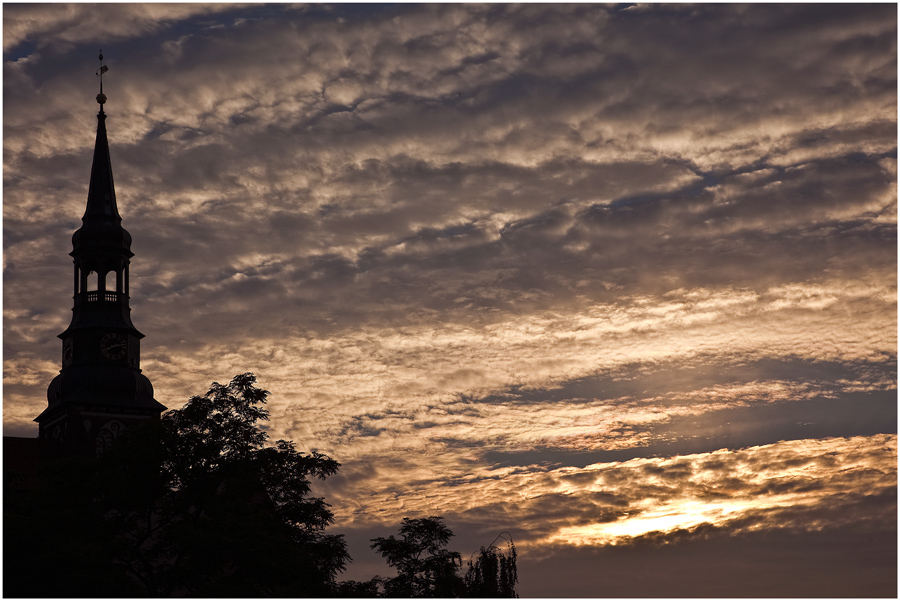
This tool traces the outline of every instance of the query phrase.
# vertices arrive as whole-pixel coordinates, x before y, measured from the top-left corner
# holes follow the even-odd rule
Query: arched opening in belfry
[[[108,291],[116,291],[116,271],[110,271],[105,273],[104,278],[103,289],[101,290]]]
[[[86,292],[94,292],[99,290],[99,281],[100,277],[98,273],[92,270],[88,272],[86,280]]]

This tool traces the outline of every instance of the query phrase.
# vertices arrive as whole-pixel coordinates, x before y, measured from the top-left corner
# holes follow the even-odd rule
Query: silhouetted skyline
[[[4,435],[35,436],[47,386],[60,369],[59,334],[71,320],[71,237],[84,210],[96,125],[97,51],[103,49],[105,109],[119,211],[134,239],[130,297],[142,333],[141,366],[161,403],[175,409],[210,385],[250,370],[270,392],[270,434],[331,455],[343,467],[317,490],[331,504],[354,561],[346,578],[365,579],[386,569],[367,541],[394,532],[403,517],[443,516],[464,556],[508,530],[518,546],[521,596],[896,595],[896,146],[896,5],[309,5],[5,5],[4,10]]]

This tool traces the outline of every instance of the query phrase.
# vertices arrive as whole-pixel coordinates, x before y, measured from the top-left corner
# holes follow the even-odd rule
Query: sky
[[[341,471],[316,487],[336,512],[330,532],[345,534],[353,562],[343,577],[361,580],[394,573],[368,546],[370,538],[395,533],[403,517],[443,516],[464,559],[506,531],[517,546],[520,596],[897,596],[897,8],[895,4],[762,5],[414,4],[3,4],[3,434],[35,437],[48,385],[61,366],[60,334],[71,319],[71,237],[84,211],[96,127],[98,50],[104,54],[103,92],[119,212],[133,237],[130,287],[133,322],[143,334],[141,368],[154,384],[156,399],[171,409],[248,370],[270,394],[268,434],[338,459]]]

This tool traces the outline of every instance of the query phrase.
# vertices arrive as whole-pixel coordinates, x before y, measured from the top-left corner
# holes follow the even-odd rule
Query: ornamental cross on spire
[[[101,106],[100,110],[103,112],[103,105],[106,101],[106,97],[103,93],[102,82],[102,74],[109,70],[107,66],[103,64],[103,60],[102,49],[99,54],[99,58],[101,65],[99,69],[97,69],[96,74],[100,79],[100,92],[97,97],[97,101]]]

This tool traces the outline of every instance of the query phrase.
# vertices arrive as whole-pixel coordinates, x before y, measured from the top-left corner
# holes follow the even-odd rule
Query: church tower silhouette
[[[74,303],[71,324],[58,336],[62,341],[62,369],[48,387],[48,406],[35,420],[39,425],[39,438],[59,442],[66,452],[93,455],[101,453],[125,429],[158,417],[166,408],[154,399],[152,383],[140,370],[140,340],[144,337],[131,322],[129,298],[129,265],[131,257],[131,235],[122,226],[117,207],[103,107],[107,99],[102,90],[102,73],[108,69],[101,65],[101,85],[97,100],[100,106],[87,203],[81,226],[72,236],[74,269]]]

